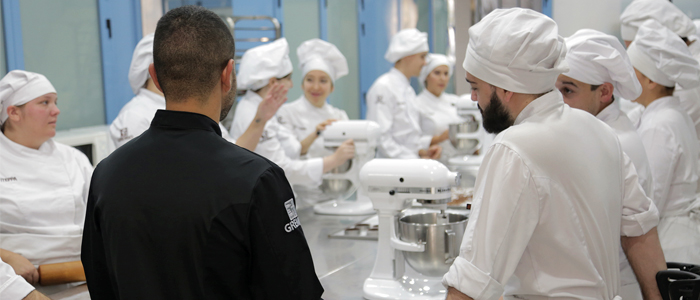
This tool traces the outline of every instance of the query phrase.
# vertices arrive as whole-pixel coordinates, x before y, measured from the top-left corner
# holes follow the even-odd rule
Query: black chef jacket
[[[91,182],[82,245],[82,258],[91,298],[95,300],[116,299],[320,299],[323,289],[315,273],[311,255],[296,213],[294,196],[282,169],[268,160],[223,139],[218,124],[206,116],[194,113],[159,110],[147,131],[118,149],[96,167]]]

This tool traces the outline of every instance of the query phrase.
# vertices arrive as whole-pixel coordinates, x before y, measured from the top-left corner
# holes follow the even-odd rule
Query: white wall
[[[561,0],[555,0],[552,4],[552,14],[559,27],[559,34],[564,37],[570,36],[580,29],[587,28],[594,29],[611,35],[620,36],[620,26],[619,17],[622,11],[622,0],[589,0],[583,1]]]

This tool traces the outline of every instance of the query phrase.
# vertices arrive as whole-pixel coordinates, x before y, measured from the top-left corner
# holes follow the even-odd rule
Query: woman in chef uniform
[[[416,98],[415,105],[420,114],[420,126],[424,135],[439,136],[442,141],[438,144],[442,147],[442,155],[440,159],[443,163],[456,154],[456,150],[449,141],[449,124],[464,122],[457,114],[455,103],[459,100],[458,96],[444,92],[448,84],[451,77],[454,65],[445,55],[439,54],[428,54],[426,58],[426,65],[423,67],[419,76],[419,82],[424,89]]]
[[[318,158],[333,154],[334,152],[323,147],[323,139],[320,135],[327,125],[337,120],[349,120],[346,112],[331,105],[326,100],[333,91],[336,80],[348,74],[348,67],[346,59],[335,45],[319,39],[314,39],[303,42],[297,49],[299,61],[299,66],[302,71],[302,86],[303,93],[298,99],[281,107],[277,115],[278,122],[292,132],[301,144],[301,152],[302,158]],[[297,185],[294,190],[310,200],[327,200],[317,186]]]
[[[292,87],[291,75],[292,71],[292,64],[288,54],[289,50],[288,43],[284,37],[273,42],[247,50],[240,63],[238,77],[238,88],[248,90],[237,105],[230,133],[233,138],[240,136],[249,124],[256,121],[254,115],[259,104],[269,91],[278,85],[284,85],[287,89]],[[318,186],[322,183],[322,174],[327,172],[341,165],[354,156],[354,146],[351,140],[344,142],[336,151],[329,155],[301,160],[303,146],[293,132],[278,123],[276,117],[267,122],[261,139],[254,151],[279,165],[285,172],[286,177],[291,184],[300,184]]]
[[[652,198],[658,208],[660,217],[658,228],[659,239],[667,261],[673,261],[700,264],[700,201],[696,194],[699,170],[697,163],[700,149],[692,120],[683,108],[678,97],[673,95],[674,88],[677,84],[688,90],[700,86],[700,64],[692,56],[686,44],[673,32],[654,20],[648,20],[642,24],[627,51],[642,88],[642,93],[635,101],[645,107],[637,129],[648,157],[653,179]]]
[[[35,285],[38,280],[37,265],[80,260],[81,239],[89,184],[93,168],[85,155],[76,149],[51,140],[56,132],[56,124],[59,113],[56,90],[44,75],[16,70],[8,73],[0,82],[0,120],[2,132],[0,136],[0,210],[0,257],[29,282]]]

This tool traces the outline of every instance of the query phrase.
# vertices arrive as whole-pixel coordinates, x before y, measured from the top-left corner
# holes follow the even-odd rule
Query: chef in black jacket
[[[234,41],[226,26],[216,14],[196,6],[185,6],[170,11],[158,21],[154,43],[154,62],[149,73],[165,96],[167,110],[159,110],[146,132],[120,148],[100,163],[94,172],[89,194],[82,248],[82,258],[91,299],[320,299],[323,289],[315,273],[311,255],[296,213],[294,196],[282,169],[266,159],[222,139],[218,123],[228,111],[235,98]]]

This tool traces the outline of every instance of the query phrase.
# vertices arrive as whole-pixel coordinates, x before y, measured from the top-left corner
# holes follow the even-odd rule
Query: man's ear
[[[149,73],[155,85],[162,94],[163,92],[163,91],[160,84],[158,79],[157,76],[154,65],[152,62],[149,66]]]
[[[514,92],[503,89],[501,89],[503,92],[503,96],[501,97],[502,101],[506,102],[506,103],[510,102],[512,98],[515,93]]]
[[[227,64],[225,68],[222,70],[221,77],[221,84],[223,91],[224,94],[228,93],[233,88],[233,84],[235,84],[235,80],[232,80],[235,78],[234,69],[233,64],[234,66],[234,60],[230,59]]]
[[[614,87],[611,83],[607,82],[605,82],[598,88],[597,93],[599,93],[599,99],[602,105],[603,104],[607,104],[611,102],[613,98],[613,95]]]

